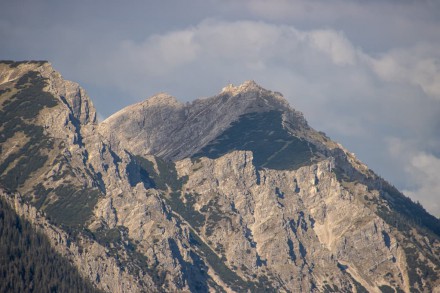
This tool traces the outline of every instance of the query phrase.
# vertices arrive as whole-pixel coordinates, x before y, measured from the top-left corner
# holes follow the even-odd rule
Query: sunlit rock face
[[[340,145],[309,126],[301,113],[291,108],[281,94],[264,89],[251,80],[238,86],[228,85],[218,95],[184,104],[166,94],[158,94],[140,103],[125,108],[98,124],[92,101],[78,84],[66,80],[46,62],[1,62],[0,67],[0,194],[19,215],[31,221],[35,229],[45,234],[56,251],[66,258],[99,289],[110,292],[386,292],[434,292],[440,290],[440,222],[387,183]]]

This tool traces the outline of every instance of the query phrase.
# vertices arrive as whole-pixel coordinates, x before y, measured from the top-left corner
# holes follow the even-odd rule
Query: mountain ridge
[[[113,292],[172,291],[207,292],[278,291],[293,292],[366,292],[434,292],[440,290],[440,222],[370,170],[339,144],[309,126],[301,113],[291,108],[278,93],[265,90],[251,81],[237,87],[229,86],[216,96],[184,104],[167,95],[159,95],[118,112],[113,118],[97,124],[93,102],[78,85],[64,80],[47,62],[0,63],[0,116],[13,120],[14,124],[3,121],[0,139],[0,184],[5,187],[0,193],[19,213],[49,237],[54,248],[73,263],[80,273],[100,289]]]
[[[192,154],[228,127],[242,115],[253,112],[263,112],[269,110],[290,110],[295,118],[306,124],[301,113],[291,109],[287,101],[278,93],[266,90],[259,86],[254,81],[248,81],[237,87],[231,86],[217,95],[209,98],[200,99],[184,104],[166,94],[161,94],[153,96],[144,101],[125,108],[112,115],[100,123],[98,131],[105,137],[117,136],[109,141],[120,143],[126,141],[130,141],[135,137],[139,138],[134,146],[122,146],[130,151],[140,153],[140,149],[147,149],[147,153],[174,160],[183,158]],[[189,149],[176,154],[177,145],[190,145]],[[160,139],[161,135],[167,140],[155,143],[154,139]],[[174,142],[169,142],[168,137],[177,135]],[[120,129],[119,133],[115,134],[112,129]],[[145,133],[144,128],[149,128],[149,133]],[[187,137],[201,141],[191,141]]]

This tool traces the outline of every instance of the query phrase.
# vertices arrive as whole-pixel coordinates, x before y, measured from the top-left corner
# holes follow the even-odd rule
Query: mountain
[[[228,85],[216,96],[183,104],[167,94],[160,94],[121,110],[100,123],[96,122],[96,109],[80,85],[65,80],[46,62],[9,62],[0,63],[0,195],[21,218],[30,222],[33,228],[46,236],[53,249],[73,265],[81,276],[100,290],[114,292],[440,292],[440,221],[377,175],[339,144],[309,126],[301,113],[293,109],[280,93],[269,91],[250,81],[238,86]]]

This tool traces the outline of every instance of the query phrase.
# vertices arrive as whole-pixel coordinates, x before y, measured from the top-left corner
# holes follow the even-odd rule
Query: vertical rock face
[[[0,66],[0,193],[18,213],[47,235],[55,249],[74,264],[82,275],[92,281],[96,287],[109,292],[225,292],[434,292],[440,290],[440,222],[376,175],[340,145],[308,126],[302,114],[292,109],[281,94],[263,89],[253,82],[225,87],[219,95],[185,104],[166,94],[161,94],[122,110],[97,125],[93,103],[77,84],[65,80],[46,62],[2,62]]]
[[[73,119],[78,121],[81,125],[94,124],[96,123],[96,111],[91,101],[83,89],[76,83],[64,80],[61,75],[61,74],[54,70],[49,63],[45,63],[44,65],[37,68],[36,69],[47,82],[47,87],[45,90],[61,100],[69,110],[69,114],[72,115]]]

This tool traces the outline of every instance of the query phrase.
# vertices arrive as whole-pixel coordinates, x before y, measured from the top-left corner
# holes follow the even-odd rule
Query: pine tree
[[[40,233],[36,232],[28,221],[22,219],[8,206],[4,200],[0,198],[0,292],[99,292],[88,280],[84,280],[75,268],[64,258],[51,248],[48,238]]]

